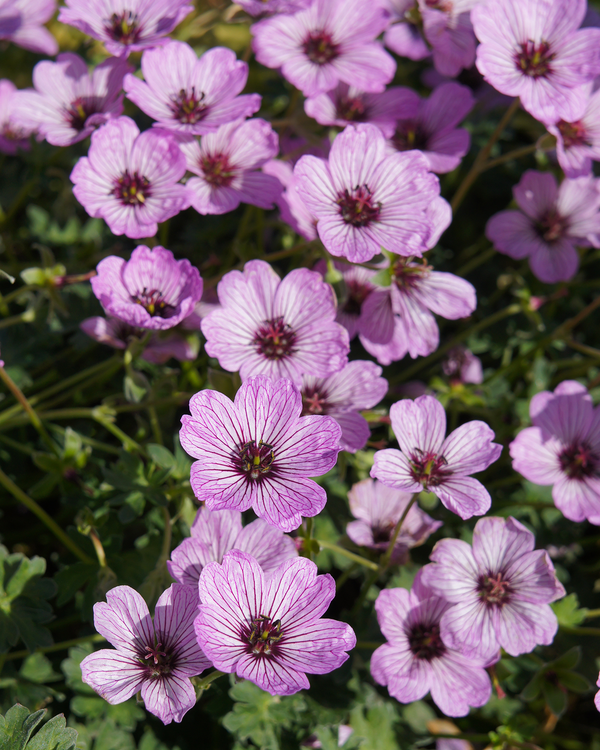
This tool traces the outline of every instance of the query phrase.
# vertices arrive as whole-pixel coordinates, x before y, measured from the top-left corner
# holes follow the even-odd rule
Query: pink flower
[[[600,90],[590,94],[585,109],[581,117],[574,121],[568,122],[562,119],[546,124],[548,131],[557,138],[557,146],[556,146],[558,161],[566,176],[572,178],[589,175],[592,170],[592,161],[600,161]]]
[[[395,126],[394,132],[391,136],[391,145],[398,151],[409,151],[416,149],[422,152],[428,161],[430,170],[437,173],[447,173],[456,168],[464,155],[468,152],[470,144],[470,136],[467,130],[455,127],[466,117],[474,105],[475,100],[469,88],[456,83],[445,83],[437,87],[426,101],[420,101],[417,112],[413,115],[409,112],[401,114]]]
[[[596,694],[594,699],[595,705],[598,711],[600,711],[600,692],[599,690]],[[600,686],[600,674],[597,682],[596,684],[599,688]]]
[[[336,464],[341,430],[331,416],[302,416],[302,396],[288,379],[271,380],[263,377],[254,377],[245,382],[238,391],[233,403],[218,391],[204,390],[194,395],[190,401],[191,416],[183,415],[180,436],[181,446],[197,460],[191,467],[191,484],[196,497],[211,510],[246,510],[251,507],[259,517],[283,531],[290,531],[299,527],[303,516],[315,516],[322,510],[326,501],[326,491],[307,477],[323,475]]]
[[[407,57],[412,60],[421,60],[430,56],[431,52],[419,29],[420,16],[416,0],[380,0],[381,5],[391,13],[391,22],[384,35],[384,42],[386,46],[401,57]]]
[[[200,135],[215,131],[219,126],[254,114],[260,107],[261,97],[257,94],[239,95],[247,83],[248,64],[238,60],[231,50],[221,47],[210,48],[199,58],[188,44],[172,40],[168,45],[145,51],[142,57],[141,67],[146,82],[132,75],[126,77],[124,84],[127,97],[161,126],[175,131],[181,134]]]
[[[448,377],[461,383],[481,384],[483,381],[482,361],[469,350],[462,346],[457,346],[449,351],[442,365],[443,372]]]
[[[523,107],[540,121],[549,122],[562,119],[572,123],[582,115],[586,99],[586,90],[582,87],[600,73],[600,29],[578,29],[586,12],[586,0],[530,0],[525,4],[520,0],[488,0],[477,5],[472,12],[472,20],[476,35],[481,43],[477,49],[477,67],[491,85],[503,94],[520,97]]]
[[[113,55],[125,57],[134,52],[169,43],[167,36],[193,9],[193,5],[186,4],[188,0],[115,0],[111,2],[104,0],[66,0],[66,7],[61,7],[58,20],[79,29],[86,34],[103,42],[108,52]]]
[[[422,573],[424,583],[436,594],[453,606],[445,612],[441,620],[441,637],[446,646],[459,650],[472,659],[493,660],[501,647],[512,656],[532,651],[538,644],[549,645],[553,640],[558,628],[557,618],[548,604],[566,595],[563,587],[558,581],[551,561],[546,550],[534,550],[535,536],[518,521],[510,518],[485,518],[478,521],[475,527],[472,546],[459,539],[444,539],[437,542],[430,557],[435,564],[425,566]]]
[[[424,491],[434,492],[447,508],[464,519],[486,513],[492,503],[489,494],[480,482],[472,478],[470,474],[482,471],[497,460],[503,447],[492,442],[495,433],[483,422],[476,420],[462,425],[445,438],[446,418],[442,405],[432,396],[424,395],[414,400],[404,399],[394,404],[390,410],[392,427],[401,450],[387,449],[376,452],[370,475],[389,487],[412,493]]]
[[[240,6],[249,14],[253,16],[259,16],[268,14],[283,13],[289,14],[305,9],[311,5],[312,0],[238,0],[236,4]]]
[[[197,613],[197,599],[193,591],[179,584],[172,584],[160,597],[156,605],[154,623],[142,597],[129,586],[117,586],[106,594],[107,602],[94,604],[94,622],[96,630],[115,646],[115,650],[103,649],[90,654],[81,663],[82,679],[112,705],[122,703],[140,691],[147,710],[158,717],[164,724],[181,721],[183,717],[196,703],[196,693],[190,679],[212,665],[195,641],[193,621]]]
[[[238,121],[220,126],[216,132],[204,135],[199,143],[195,140],[180,143],[180,147],[186,158],[188,170],[199,176],[188,179],[186,186],[190,203],[200,214],[222,214],[232,211],[242,202],[270,209],[282,191],[282,185],[277,178],[259,171],[261,166],[278,154],[278,138],[268,122],[261,119],[253,119],[243,122]]]
[[[174,139],[164,131],[149,130],[141,134],[134,121],[127,117],[120,117],[108,122],[93,134],[88,156],[80,158],[69,176],[74,184],[73,193],[91,216],[104,218],[114,235],[124,234],[132,238],[152,237],[158,231],[157,223],[172,217],[189,206],[186,187],[177,183],[186,172],[185,158]]]
[[[334,418],[342,430],[340,445],[343,450],[354,452],[363,448],[370,436],[370,430],[367,421],[358,411],[375,407],[387,393],[388,387],[387,379],[380,377],[382,369],[370,361],[357,361],[349,362],[341,371],[320,379],[305,373],[302,388],[303,414],[327,414]]]
[[[19,149],[26,150],[30,148],[29,138],[35,131],[35,127],[28,127],[21,121],[19,101],[24,92],[17,90],[16,86],[8,79],[0,79],[0,152],[11,155],[16,154]]]
[[[600,525],[600,407],[593,408],[592,398],[585,387],[576,381],[565,380],[553,392],[544,391],[535,395],[530,402],[530,414],[533,426],[522,430],[510,445],[510,454],[513,460],[513,468],[530,481],[540,485],[553,485],[552,495],[556,506],[570,520],[580,522],[586,519],[596,525]]]
[[[202,294],[203,283],[198,271],[187,259],[176,261],[171,251],[157,245],[152,251],[145,246],[137,246],[128,262],[117,256],[106,257],[97,265],[97,275],[91,278],[92,289],[107,313],[135,327],[158,330],[165,330],[175,326],[191,313]]]
[[[537,278],[546,283],[571,280],[579,268],[579,257],[576,249],[577,245],[600,247],[600,182],[590,177],[583,177],[572,180],[566,178],[558,187],[553,174],[527,170],[512,191],[520,210],[503,211],[493,216],[486,225],[486,234],[497,250],[515,259],[528,258],[531,270]]]
[[[18,111],[20,121],[31,130],[38,130],[41,136],[54,146],[67,146],[86,138],[109,119],[120,115],[123,110],[122,82],[125,75],[131,68],[125,61],[112,58],[103,62],[90,74],[85,60],[72,53],[63,53],[57,57],[57,62],[43,61],[36,65],[33,72],[34,90],[29,89],[21,92]]]
[[[207,507],[200,507],[191,528],[191,536],[185,539],[171,554],[171,560],[167,562],[169,573],[178,582],[192,587],[197,592],[199,579],[203,568],[210,562],[221,563],[225,554],[233,549],[241,550],[254,558],[266,574],[272,573],[282,563],[299,555],[293,539],[259,518],[242,528],[242,514],[238,511],[224,510],[211,512]]]
[[[375,604],[379,625],[388,642],[376,649],[371,659],[371,673],[376,682],[387,686],[390,694],[402,703],[411,703],[421,699],[430,692],[434,702],[446,716],[467,716],[470,708],[484,706],[491,696],[491,682],[485,670],[486,663],[481,660],[469,659],[459,652],[445,645],[440,636],[440,621],[450,605],[426,586],[420,570],[416,577],[411,591],[401,588],[385,589],[380,592]]]
[[[405,87],[390,87],[381,93],[367,93],[354,86],[339,82],[333,90],[308,98],[305,102],[304,107],[307,114],[323,125],[337,126],[342,128],[349,124],[358,123],[370,123],[377,126],[388,139],[393,136],[396,121],[402,118],[413,118],[417,117],[419,98],[417,93]]]
[[[55,38],[43,25],[52,18],[56,10],[56,0],[3,0],[0,6],[0,39],[5,39],[34,52],[52,56],[56,55],[59,48]]]
[[[348,523],[346,530],[348,536],[355,544],[383,552],[388,548],[391,536],[408,503],[412,500],[412,494],[393,489],[375,480],[366,479],[353,485],[348,495],[352,515],[358,520]],[[415,504],[405,518],[398,536],[391,559],[392,564],[406,564],[408,557],[408,550],[424,543],[429,536],[442,526],[442,521],[435,521]]]
[[[267,578],[258,563],[248,554],[235,550],[226,554],[222,565],[210,562],[202,571],[199,587],[201,603],[195,626],[197,639],[217,669],[250,680],[273,695],[289,695],[310,687],[306,674],[327,674],[342,665],[348,658],[347,651],[355,647],[356,639],[352,628],[345,623],[323,617],[335,595],[335,582],[330,575],[317,575],[317,566],[306,558],[299,558],[285,562]]]
[[[224,369],[234,372],[239,371],[243,381],[252,375],[263,375],[273,378],[287,377],[301,388],[303,373],[324,377],[340,370],[346,365],[349,347],[347,331],[335,322],[336,310],[332,289],[317,273],[304,269],[294,269],[282,280],[267,262],[257,260],[246,263],[243,272],[235,270],[227,273],[217,286],[221,307],[202,320],[202,331],[206,339],[206,350],[209,356],[217,358]]]
[[[381,92],[394,76],[396,65],[393,59],[375,39],[386,28],[388,15],[378,4],[367,0],[315,0],[310,7],[291,15],[280,15],[260,21],[250,28],[254,36],[253,45],[257,61],[270,68],[279,68],[286,79],[307,96],[313,96],[334,88],[339,81],[358,87],[364,91]]]
[[[309,210],[317,220],[317,229],[320,239],[331,254],[344,257],[353,262],[365,262],[379,254],[382,247],[401,255],[421,255],[450,223],[450,208],[439,195],[439,181],[428,170],[427,159],[417,152],[386,155],[386,142],[380,130],[372,124],[348,127],[334,139],[328,163],[309,155],[303,156],[295,166],[294,173],[300,194]]]

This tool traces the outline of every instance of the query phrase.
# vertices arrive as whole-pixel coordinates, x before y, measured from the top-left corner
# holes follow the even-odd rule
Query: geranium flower
[[[53,56],[57,54],[59,47],[55,38],[43,25],[52,18],[56,10],[56,0],[3,0],[0,4],[0,39],[11,41],[19,46],[37,53]]]
[[[263,377],[252,377],[238,389],[234,403],[218,391],[204,390],[194,395],[190,401],[191,416],[183,415],[180,436],[181,446],[197,460],[192,466],[190,480],[195,496],[211,510],[229,509],[243,511],[251,507],[259,517],[283,531],[290,531],[299,527],[303,516],[315,516],[323,509],[327,497],[324,489],[307,477],[323,475],[336,464],[341,430],[331,416],[302,416],[302,396],[288,379],[271,380]]]
[[[196,704],[196,693],[190,679],[212,665],[196,642],[193,623],[197,612],[197,597],[188,587],[173,583],[158,599],[153,622],[144,599],[129,586],[117,586],[106,594],[107,603],[102,602],[94,604],[94,623],[96,630],[115,646],[115,650],[103,649],[90,654],[81,663],[82,679],[112,705],[124,702],[140,691],[146,708],[164,723],[181,722],[183,716]]]
[[[289,14],[305,9],[311,5],[312,0],[239,0],[236,4],[240,6],[249,14],[253,16],[260,16],[269,14],[282,13]]]
[[[589,175],[592,171],[592,161],[600,161],[600,90],[590,94],[585,109],[581,117],[575,121],[569,122],[562,119],[555,122],[546,123],[547,130],[557,138],[556,151],[559,164],[567,177],[572,178]]]
[[[331,575],[317,575],[317,566],[304,557],[285,562],[267,579],[259,564],[248,554],[235,550],[226,554],[222,565],[210,562],[202,571],[199,587],[201,604],[195,627],[198,641],[217,669],[250,680],[273,695],[289,695],[310,687],[306,674],[326,674],[337,668],[348,659],[347,651],[355,647],[356,639],[352,628],[345,623],[323,617],[335,595],[335,583]]]
[[[448,353],[442,364],[442,368],[445,375],[453,381],[457,380],[461,383],[481,384],[483,381],[483,372],[481,360],[470,351],[463,346],[457,346],[448,351]]]
[[[404,399],[392,405],[390,412],[392,427],[401,450],[387,449],[376,452],[370,475],[390,487],[411,493],[419,492],[423,490],[434,492],[447,508],[464,519],[486,513],[492,503],[489,493],[480,482],[472,478],[470,474],[482,471],[497,460],[503,447],[492,442],[495,433],[483,422],[475,420],[462,425],[445,438],[446,426],[446,416],[443,407],[435,397],[424,395],[414,400]]]
[[[120,117],[108,122],[93,134],[88,156],[80,158],[69,177],[74,184],[73,193],[91,216],[103,218],[115,235],[124,234],[132,238],[152,237],[157,232],[158,224],[175,215],[189,206],[188,193],[185,186],[177,184],[186,172],[185,158],[174,139],[164,131],[149,130],[142,133],[129,117]]]
[[[0,152],[11,155],[16,154],[19,149],[26,150],[30,149],[29,137],[35,132],[35,127],[28,127],[22,120],[20,113],[20,98],[24,93],[17,90],[16,86],[8,79],[0,79]]]

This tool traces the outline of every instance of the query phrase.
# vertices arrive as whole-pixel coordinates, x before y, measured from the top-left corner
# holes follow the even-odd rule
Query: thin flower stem
[[[462,277],[469,273],[495,256],[497,251],[492,247],[485,251],[480,253],[462,266],[457,270],[456,275]]]
[[[138,443],[131,438],[116,425],[111,421],[109,417],[101,414],[96,409],[92,409],[91,417],[108,431],[112,433],[122,444],[125,449],[129,451],[134,451],[144,455],[146,454],[145,449]]]
[[[30,315],[29,311],[25,311],[17,315],[0,320],[0,329],[6,328],[23,322],[29,322]]]
[[[595,618],[600,617],[600,609],[590,609],[592,610],[587,610],[586,615],[585,614],[586,619],[591,619]]]
[[[78,436],[84,444],[90,445],[93,448],[116,455],[119,455],[120,449],[112,445],[94,439],[78,433]],[[54,424],[49,424],[48,426],[51,431],[56,432],[62,436],[66,433],[65,428]],[[5,441],[8,439],[0,435],[0,440]]]
[[[20,389],[8,374],[3,366],[0,366],[0,378],[20,404],[27,414],[32,424],[39,434],[42,440],[54,455],[59,456],[60,452],[58,447],[55,442],[51,438],[38,415]]]
[[[479,152],[474,161],[469,171],[459,186],[451,201],[451,205],[453,213],[457,210],[470,188],[484,168],[486,162],[493,147],[520,106],[520,102],[519,98],[515,98],[504,114],[488,141]]]
[[[15,299],[21,294],[30,291],[39,290],[39,287],[35,285],[24,285],[12,291],[6,295],[0,297],[0,305],[7,305]]]
[[[226,673],[218,670],[214,670],[207,675],[203,678],[195,678],[194,683],[195,687],[199,690],[203,690],[209,687],[212,682],[228,673]]]
[[[594,359],[600,359],[600,350],[580,343],[571,339],[568,339],[564,341],[569,347]]]
[[[162,511],[164,520],[164,530],[163,543],[161,553],[161,559],[166,563],[170,556],[171,551],[172,531],[172,527],[171,518],[168,510],[166,507],[162,507]]]
[[[388,568],[394,548],[403,524],[414,504],[416,503],[418,495],[414,494],[404,510],[396,525],[387,548],[381,558],[379,569],[382,573]]]
[[[48,514],[48,513],[23,491],[0,469],[0,483],[18,500],[37,516],[58,539],[77,557],[82,561],[89,564],[94,564],[94,560],[85,553],[79,547],[65,532]]]
[[[162,434],[155,406],[149,406],[148,411],[149,417],[154,439],[156,443],[160,445],[164,445]]]
[[[0,434],[0,442],[1,442],[10,447],[21,452],[31,456],[36,452],[34,449],[8,437]]]
[[[326,541],[316,540],[318,545],[322,548],[330,550],[345,557],[350,560],[374,571],[378,571],[379,567],[377,564],[363,557],[337,545]]]
[[[482,172],[512,160],[514,160],[530,154],[540,149],[537,144],[532,144],[511,151],[497,158],[487,161],[481,170]]]
[[[95,530],[93,528],[89,533],[90,539],[95,549],[99,564],[102,569],[107,567],[106,555],[102,543]]]
[[[600,628],[575,627],[565,626],[559,626],[561,630],[567,633],[575,635],[596,637],[600,636]]]
[[[96,634],[85,636],[57,643],[50,646],[40,648],[33,652],[26,650],[17,651],[6,654],[6,661],[26,658],[33,653],[51,653],[65,650],[71,647],[87,643],[94,643],[103,642],[106,640],[103,635]]]

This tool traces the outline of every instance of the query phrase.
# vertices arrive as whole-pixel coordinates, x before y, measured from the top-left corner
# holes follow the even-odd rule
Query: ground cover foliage
[[[342,746],[348,750],[451,749],[600,750],[600,719],[593,700],[600,667],[600,535],[596,524],[570,521],[554,506],[551,488],[531,483],[513,469],[508,447],[520,430],[530,426],[529,406],[533,395],[575,379],[600,401],[600,349],[598,345],[600,250],[579,247],[579,269],[570,281],[547,284],[535,277],[527,262],[498,253],[483,233],[490,217],[509,206],[513,188],[528,168],[562,176],[546,128],[520,107],[499,131],[509,98],[478,102],[463,125],[471,134],[471,148],[458,167],[440,178],[442,196],[451,201],[475,163],[481,169],[439,242],[426,254],[429,265],[468,280],[477,290],[477,307],[470,317],[458,320],[438,319],[441,345],[429,356],[402,359],[382,368],[390,389],[379,405],[363,413],[372,431],[368,443],[357,452],[340,451],[335,467],[316,480],[328,493],[324,510],[293,533],[301,553],[336,580],[336,594],[326,616],[351,624],[359,641],[346,662],[330,674],[309,676],[311,688],[288,696],[270,695],[251,682],[227,674],[208,682],[196,677],[197,704],[180,722],[165,725],[134,698],[112,706],[81,680],[81,660],[106,643],[93,626],[93,606],[117,585],[131,586],[153,607],[172,580],[166,564],[173,550],[189,535],[198,507],[190,482],[191,459],[179,444],[180,420],[193,394],[209,388],[233,399],[242,381],[207,355],[199,327],[185,334],[197,357],[158,365],[140,358],[140,347],[114,351],[84,335],[79,323],[103,312],[89,282],[90,273],[108,255],[128,259],[137,245],[164,246],[199,269],[209,301],[221,277],[253,259],[266,259],[282,278],[292,270],[329,262],[327,280],[341,296],[343,283],[321,241],[301,238],[273,211],[245,204],[223,215],[200,215],[191,207],[159,225],[156,237],[140,240],[113,235],[104,220],[90,217],[74,196],[70,174],[77,160],[88,153],[89,139],[64,148],[31,139],[31,150],[1,156],[0,205],[0,348],[7,376],[0,388],[0,750],[187,750],[193,748],[338,748],[340,724],[353,730]],[[505,653],[490,671],[494,690],[488,703],[463,717],[446,718],[429,697],[403,705],[372,679],[369,667],[372,652],[384,642],[373,605],[382,588],[409,588],[439,539],[470,541],[477,518],[462,520],[429,491],[419,493],[418,505],[442,525],[398,562],[381,561],[381,551],[355,545],[345,531],[352,517],[347,495],[354,484],[369,477],[376,451],[397,446],[388,415],[392,404],[424,389],[440,401],[447,414],[448,432],[475,418],[490,426],[503,449],[499,459],[476,475],[492,496],[491,516],[516,518],[535,534],[536,548],[548,550],[567,595],[552,604],[560,626],[552,643],[516,657]],[[198,55],[215,46],[226,46],[250,64],[246,92],[263,96],[259,113],[282,138],[295,135],[316,146],[340,130],[320,125],[305,114],[302,95],[276,71],[259,64],[251,54],[250,17],[219,0],[201,0],[170,36],[190,44]],[[22,88],[31,86],[33,67],[42,57],[9,43],[1,43],[0,75]],[[49,25],[62,50],[78,52],[92,66],[107,58],[101,43],[54,19]],[[483,362],[483,383],[467,383],[448,373],[447,356],[462,344]],[[398,56],[394,84],[429,93],[421,75],[431,64]],[[145,131],[153,121],[126,99],[124,112]],[[355,337],[348,359],[372,359]],[[442,744],[440,737],[464,739],[465,745]],[[459,77],[467,86],[475,76],[474,68]],[[256,517],[251,510],[243,512],[246,524]],[[129,58],[139,68],[140,52]]]

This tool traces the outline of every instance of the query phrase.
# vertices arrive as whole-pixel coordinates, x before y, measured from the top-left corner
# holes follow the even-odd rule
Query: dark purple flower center
[[[368,112],[365,103],[358,97],[342,97],[337,101],[336,112],[337,118],[348,121],[363,122],[368,118]]]
[[[151,196],[150,181],[145,177],[135,172],[132,176],[127,170],[117,181],[114,190],[115,196],[120,200],[123,205],[144,205],[147,198]]]
[[[569,226],[568,220],[560,215],[556,209],[550,209],[539,218],[537,225],[538,233],[543,240],[548,243],[554,243],[564,236]]]
[[[322,391],[320,393],[317,387],[312,387],[303,389],[302,396],[303,408],[302,415],[323,414],[327,414],[328,410],[327,393]]]
[[[159,642],[154,645],[145,647],[146,652],[143,656],[143,663],[147,660],[146,671],[146,676],[155,679],[168,675],[172,672],[174,667],[172,654],[162,650],[163,644]]]
[[[557,127],[562,137],[565,149],[575,146],[591,146],[592,142],[588,138],[584,124],[580,121],[571,123],[561,120],[557,123]]]
[[[275,468],[273,466],[275,458],[273,446],[260,440],[257,446],[256,441],[252,440],[240,446],[238,456],[239,470],[245,474],[249,479],[257,481]]]
[[[453,8],[453,2],[450,0],[425,0],[425,5],[429,8],[440,10],[447,13],[451,12]]]
[[[182,89],[172,100],[171,108],[175,119],[184,124],[195,124],[203,119],[209,111],[203,102],[205,95],[203,92],[196,93],[194,86],[190,91]]]
[[[345,223],[350,224],[355,227],[365,227],[378,220],[381,209],[381,203],[374,201],[371,191],[366,184],[361,186],[357,186],[351,190],[346,189],[343,193],[339,194],[338,198],[336,202],[339,207],[339,213]]]
[[[402,152],[415,149],[426,150],[428,137],[422,128],[420,123],[413,120],[403,120],[398,122],[396,130],[392,139],[392,144],[397,150]]]
[[[495,574],[489,572],[480,576],[477,582],[477,591],[479,596],[488,607],[501,607],[509,603],[512,592],[510,581],[506,580],[503,572],[499,572]]]
[[[392,532],[395,527],[395,523],[391,522],[385,523],[381,523],[376,526],[372,527],[373,540],[375,544],[384,543],[389,542]]]
[[[120,14],[114,13],[105,25],[105,30],[112,39],[125,45],[133,44],[138,40],[141,30],[137,14],[131,11],[122,11]]]
[[[579,442],[573,444],[562,451],[559,456],[559,460],[562,471],[569,477],[575,479],[583,479],[587,477],[595,477],[600,476],[600,456],[593,451],[587,443],[583,442]]]
[[[420,264],[410,262],[406,259],[402,258],[397,260],[394,264],[392,270],[392,279],[400,289],[405,289],[409,290],[417,287],[422,279],[427,277],[433,268],[428,265],[424,258]]]
[[[452,475],[452,471],[447,468],[447,462],[444,456],[431,452],[425,452],[418,448],[415,448],[410,458],[410,470],[413,480],[421,485],[426,490],[432,487],[436,487],[443,483],[448,476]]]
[[[247,653],[251,653],[257,656],[268,656],[277,655],[278,645],[283,637],[280,620],[273,620],[268,616],[260,614],[251,621],[249,627],[245,628],[241,638],[247,643]]]
[[[319,65],[323,65],[328,63],[339,55],[339,45],[335,44],[332,39],[332,35],[323,30],[311,32],[303,44],[303,50],[311,62]]]
[[[215,155],[201,157],[200,165],[206,182],[215,187],[229,187],[235,176],[235,171],[229,161],[228,156],[220,153]]]
[[[519,45],[519,50],[515,55],[515,62],[517,69],[527,76],[534,78],[546,77],[550,73],[552,73],[551,62],[555,58],[555,54],[550,51],[550,45],[544,41],[537,43],[532,40],[529,40]]]
[[[296,334],[288,324],[284,322],[282,317],[281,317],[264,322],[254,336],[253,340],[257,353],[270,360],[279,360],[287,358],[295,353]]]
[[[134,303],[142,305],[151,316],[166,318],[171,317],[174,310],[174,307],[166,302],[162,294],[159,290],[147,290],[145,287],[140,294],[132,295],[131,299]]]
[[[99,97],[79,97],[73,101],[65,111],[65,118],[71,128],[80,131],[84,129],[86,121],[91,115],[101,111],[101,101]]]
[[[346,314],[358,316],[361,314],[362,305],[365,300],[373,288],[354,280],[347,281],[347,296],[341,310]]]
[[[444,655],[446,651],[446,648],[441,640],[439,623],[419,623],[412,626],[408,634],[409,648],[416,658],[431,661]]]

